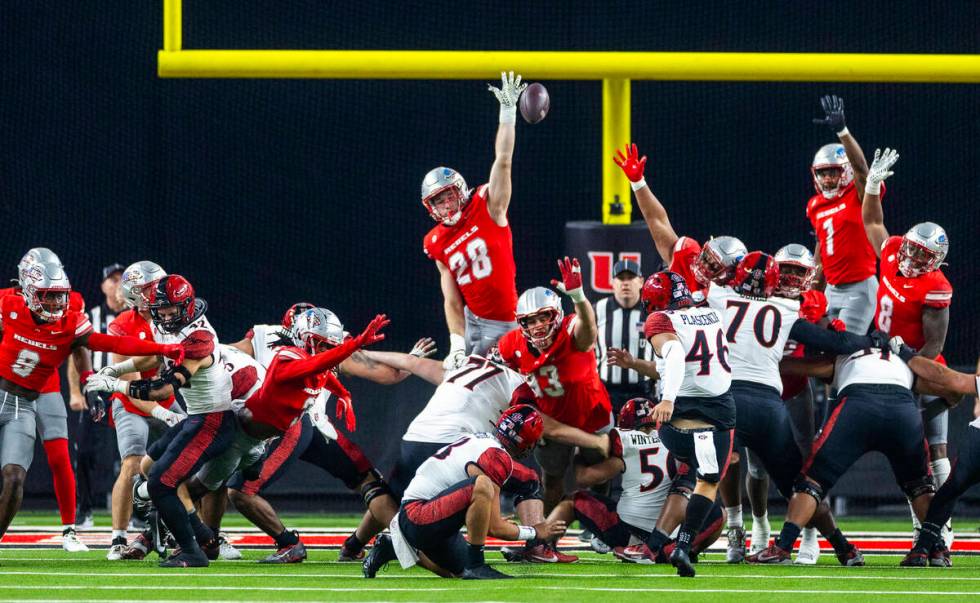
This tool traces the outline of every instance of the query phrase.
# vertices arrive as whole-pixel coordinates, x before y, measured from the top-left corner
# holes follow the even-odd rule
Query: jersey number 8
[[[26,378],[32,373],[40,361],[40,357],[38,353],[28,349],[22,349],[11,366],[12,372],[18,376]]]
[[[456,280],[459,285],[470,284],[474,279],[478,280],[488,277],[492,272],[492,266],[485,241],[481,238],[475,238],[466,245],[465,250],[470,262],[461,251],[457,251],[448,258],[450,268],[455,274]],[[469,267],[469,274],[466,273]]]

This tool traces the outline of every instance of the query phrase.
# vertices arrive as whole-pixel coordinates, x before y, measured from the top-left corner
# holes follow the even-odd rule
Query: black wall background
[[[355,331],[381,310],[393,319],[385,349],[405,349],[421,335],[432,335],[447,347],[436,270],[421,252],[421,237],[432,224],[417,200],[420,180],[429,168],[444,164],[458,168],[473,186],[487,179],[498,107],[482,81],[383,81],[161,80],[155,76],[156,50],[162,46],[162,2],[5,2],[0,12],[0,178],[1,262],[12,267],[27,248],[43,244],[59,252],[76,287],[94,303],[100,265],[148,258],[188,277],[211,305],[210,316],[223,340],[234,341],[254,322],[275,321],[293,301],[308,300],[330,307]],[[947,354],[953,364],[969,365],[977,359],[978,192],[978,90],[976,85],[931,85],[633,82],[633,138],[650,157],[646,178],[667,206],[678,231],[702,239],[712,234],[736,233],[752,248],[774,249],[789,242],[812,242],[803,204],[813,191],[808,168],[814,150],[835,138],[826,129],[812,125],[822,93],[844,96],[849,126],[870,157],[876,146],[895,146],[902,153],[886,199],[886,223],[895,234],[926,218],[945,225],[952,243],[947,272],[956,289]],[[184,48],[641,50],[936,53],[977,53],[980,10],[975,2],[924,3],[905,0],[855,3],[719,2],[364,2],[184,0]],[[518,125],[512,213],[519,288],[545,283],[555,275],[553,259],[562,253],[565,221],[600,219],[601,93],[598,82],[549,81],[552,112],[539,126]],[[401,429],[426,400],[429,389],[415,382],[388,389],[354,382],[360,428],[355,437],[386,469]],[[32,492],[51,488],[40,461],[32,475]],[[334,490],[339,484],[316,474],[299,475]]]

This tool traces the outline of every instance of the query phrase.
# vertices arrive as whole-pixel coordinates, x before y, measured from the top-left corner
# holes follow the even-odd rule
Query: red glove
[[[357,347],[363,347],[384,340],[386,336],[379,331],[390,323],[385,314],[379,314],[373,319],[360,335],[355,339]]]
[[[816,323],[826,314],[826,309],[827,303],[826,298],[822,292],[815,290],[809,290],[802,293],[801,300],[800,316],[809,322]]]
[[[562,278],[561,282],[552,279],[551,283],[562,292],[569,296],[573,302],[578,303],[586,300],[583,289],[583,283],[580,264],[577,259],[570,259],[566,256],[563,260],[559,259],[558,264]]]
[[[179,344],[162,344],[162,355],[173,361],[175,365],[180,365],[183,363],[185,356],[185,350],[183,346]]]
[[[841,332],[846,330],[846,325],[842,320],[838,319],[832,319],[828,325],[828,329],[835,331]]]
[[[643,180],[645,167],[647,160],[646,156],[640,158],[638,153],[637,144],[626,144],[626,155],[617,149],[617,157],[613,157],[613,161],[620,167],[631,182],[637,183]]]
[[[354,431],[356,428],[356,419],[353,408],[351,394],[333,373],[327,373],[326,381],[323,387],[337,397],[336,415],[337,419],[344,418],[346,427],[348,431]]]

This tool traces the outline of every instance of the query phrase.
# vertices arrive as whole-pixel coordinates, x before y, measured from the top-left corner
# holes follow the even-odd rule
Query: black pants
[[[735,400],[737,416],[736,431],[736,444],[747,447],[757,455],[779,491],[787,500],[793,496],[793,486],[803,462],[793,431],[789,412],[776,389],[758,383],[742,381],[733,381],[730,391]]]
[[[92,513],[93,508],[102,508],[106,503],[108,493],[111,489],[115,476],[114,465],[117,457],[116,450],[115,432],[108,424],[107,418],[101,422],[95,423],[87,411],[78,412],[74,439],[75,469],[77,484],[77,500],[80,519]]]
[[[960,443],[958,456],[953,463],[952,469],[946,481],[932,500],[927,514],[926,521],[940,526],[946,523],[951,516],[956,502],[960,496],[972,486],[980,481],[980,428],[972,426],[967,428],[964,440]]]

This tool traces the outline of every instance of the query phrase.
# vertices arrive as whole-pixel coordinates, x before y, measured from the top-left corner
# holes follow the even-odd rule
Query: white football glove
[[[438,351],[436,344],[432,338],[425,337],[416,342],[409,354],[421,358],[427,358],[432,356]]]
[[[865,191],[866,194],[879,195],[882,182],[895,173],[889,169],[897,162],[899,155],[896,150],[886,148],[882,154],[881,149],[876,149],[874,159],[867,176]]]
[[[453,370],[463,365],[466,357],[465,350],[465,338],[460,335],[450,333],[450,351],[443,363],[444,370]]]
[[[495,96],[500,104],[499,123],[516,123],[516,115],[519,97],[529,84],[521,82],[521,75],[515,76],[513,71],[501,73],[502,87],[498,88],[488,83],[488,88]]]
[[[107,365],[99,369],[96,373],[98,375],[107,375],[111,377],[121,377],[128,373],[136,373],[136,361],[131,358],[130,359]]]
[[[172,427],[187,418],[187,415],[181,413],[177,413],[158,405],[153,407],[151,414],[153,417],[165,423],[170,427]]]
[[[84,386],[83,391],[85,394],[96,392],[116,392],[123,388],[119,383],[126,383],[126,388],[128,391],[128,382],[120,382],[120,380],[113,376],[101,373],[101,372],[89,377]]]

